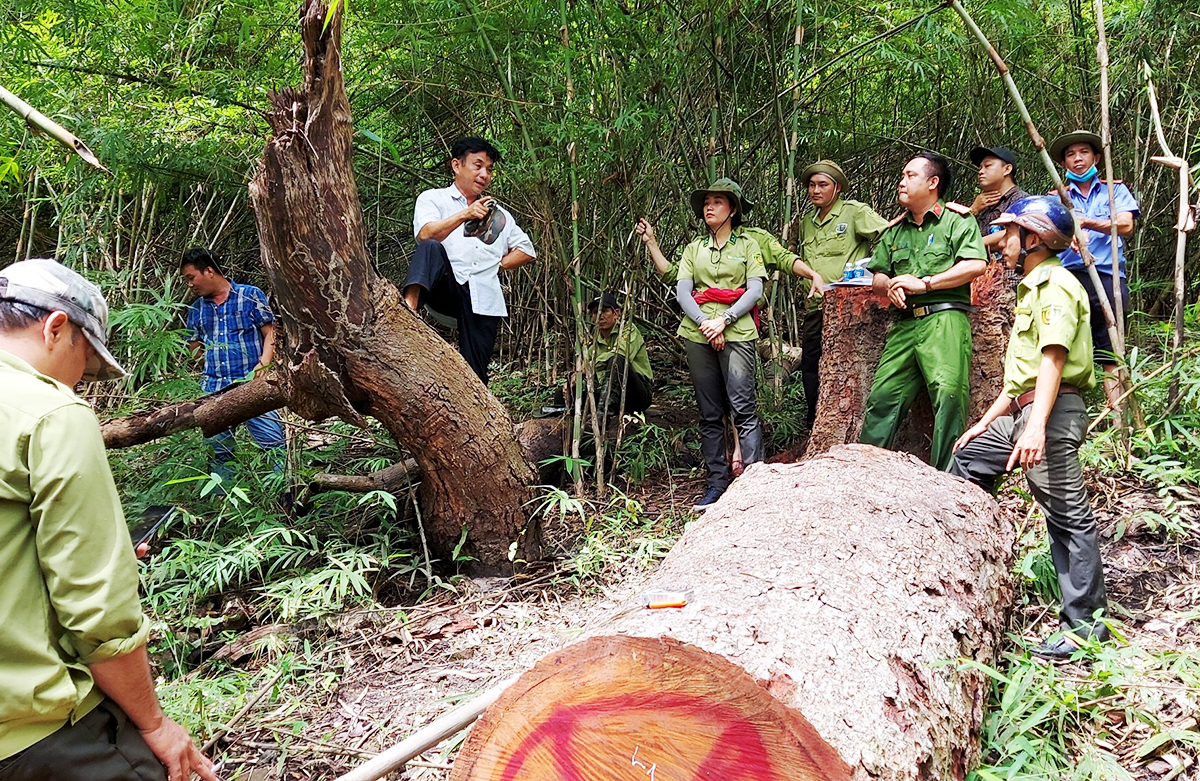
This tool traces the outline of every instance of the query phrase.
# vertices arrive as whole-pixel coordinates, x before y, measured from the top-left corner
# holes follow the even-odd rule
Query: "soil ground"
[[[641,504],[640,522],[610,529],[604,538],[575,514],[548,522],[547,538],[562,557],[511,578],[455,579],[453,589],[417,605],[343,614],[309,635],[307,642],[321,643],[327,683],[324,687],[284,685],[234,725],[217,750],[223,758],[223,777],[259,780],[335,778],[470,698],[527,669],[546,653],[604,622],[615,607],[640,589],[658,556],[674,541],[702,484],[694,469],[690,476],[653,474],[627,497]],[[1195,511],[1185,506],[1181,517],[1188,530],[1170,537],[1144,520],[1146,512],[1167,514],[1164,501],[1151,486],[1092,472],[1089,477],[1102,536],[1109,594],[1125,644],[1151,652],[1171,650],[1192,658],[1200,649],[1200,528]],[[1197,777],[1193,749],[1165,747],[1137,757],[1148,734],[1146,724],[1135,723],[1104,743],[1134,779],[1147,781]],[[1013,649],[1036,643],[1055,623],[1053,611],[1028,588],[1012,619]],[[434,781],[448,777],[449,764],[464,735],[460,733],[389,778]],[[1164,696],[1155,715],[1162,727],[1195,731],[1197,696]],[[1002,511],[1022,530],[1041,526],[1020,490],[1001,492]],[[682,410],[667,408],[648,419],[669,430],[693,423]],[[241,664],[253,669],[270,658],[263,645],[247,644]],[[666,541],[645,554],[648,535]],[[596,545],[607,546],[606,555],[596,555]]]

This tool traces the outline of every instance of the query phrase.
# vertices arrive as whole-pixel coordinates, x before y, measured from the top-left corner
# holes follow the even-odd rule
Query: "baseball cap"
[[[1015,153],[1011,150],[1005,147],[999,147],[990,148],[982,146],[978,146],[971,151],[970,155],[970,159],[973,164],[978,165],[987,157],[996,157],[1004,162],[1013,166],[1015,172],[1017,168],[1017,159]]]
[[[32,259],[14,263],[0,271],[0,299],[22,303],[50,311],[63,311],[72,323],[80,327],[97,354],[89,361],[83,376],[84,382],[118,379],[128,374],[107,349],[108,306],[99,288],[74,271],[53,260],[43,259]]]
[[[588,307],[589,311],[595,311],[598,307],[602,309],[619,309],[620,307],[616,296],[611,292],[606,291],[600,296],[598,296],[589,303]]]

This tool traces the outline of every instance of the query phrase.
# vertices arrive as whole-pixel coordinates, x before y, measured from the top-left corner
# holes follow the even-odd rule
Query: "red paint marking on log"
[[[592,716],[605,716],[627,711],[650,710],[660,714],[672,711],[685,718],[698,714],[728,724],[717,743],[701,763],[691,781],[701,781],[715,777],[735,781],[779,781],[772,767],[759,730],[754,724],[730,707],[718,705],[699,697],[665,693],[646,693],[617,696],[571,706],[555,706],[547,718],[526,737],[514,751],[505,765],[499,781],[515,781],[527,760],[535,750],[544,747],[553,759],[562,781],[585,781],[572,755],[571,744],[581,730],[582,719]]]

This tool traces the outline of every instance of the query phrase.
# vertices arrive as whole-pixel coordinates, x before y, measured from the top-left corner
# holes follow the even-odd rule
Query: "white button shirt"
[[[500,206],[506,218],[506,226],[494,243],[489,245],[474,237],[466,237],[461,224],[442,241],[458,284],[469,283],[472,309],[475,314],[506,317],[508,313],[499,279],[500,261],[512,249],[519,249],[536,258],[536,253],[529,237],[517,224],[512,214]],[[445,219],[468,207],[467,199],[453,183],[448,187],[424,191],[417,197],[414,214],[414,237],[428,223]]]

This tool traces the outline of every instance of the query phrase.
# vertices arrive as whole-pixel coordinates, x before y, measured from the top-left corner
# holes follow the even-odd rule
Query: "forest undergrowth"
[[[678,389],[627,428],[607,494],[574,495],[567,487],[545,486],[531,511],[542,515],[550,555],[507,578],[471,578],[455,574],[456,562],[428,562],[422,555],[412,509],[415,493],[304,493],[302,488],[315,472],[370,473],[404,456],[380,429],[357,430],[340,423],[295,426],[284,471],[252,447],[243,447],[235,481],[223,485],[205,473],[206,452],[195,432],[113,455],[122,491],[136,506],[171,502],[184,508],[143,567],[147,608],[156,621],[152,647],[165,707],[211,746],[232,779],[331,778],[490,684],[516,673],[596,620],[636,589],[682,532],[701,477],[690,398]],[[1002,510],[1018,530],[1019,599],[1009,629],[1010,642],[988,674],[993,688],[983,728],[985,755],[975,779],[1167,779],[1194,775],[1200,710],[1200,462],[1194,432],[1200,430],[1200,361],[1190,356],[1171,376],[1162,349],[1134,352],[1130,368],[1146,426],[1127,438],[1102,423],[1082,453],[1102,533],[1115,640],[1086,647],[1070,665],[1050,666],[1033,659],[1026,650],[1053,627],[1057,585],[1040,516],[1019,478],[1011,479],[999,494]],[[804,435],[796,422],[803,409],[791,382],[778,406],[764,398],[773,450],[785,451]],[[545,395],[500,375],[492,385],[518,417],[535,413]],[[457,743],[453,739],[409,767],[407,778],[443,779]],[[1181,385],[1177,408],[1165,406],[1173,375]],[[666,384],[674,381],[666,357],[658,356]],[[291,506],[279,500],[294,491]]]

